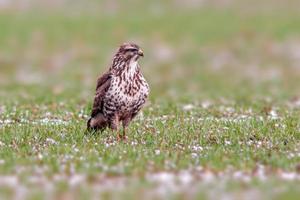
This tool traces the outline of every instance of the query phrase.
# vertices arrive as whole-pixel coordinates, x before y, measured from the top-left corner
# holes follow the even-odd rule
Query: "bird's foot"
[[[127,137],[124,135],[123,134],[122,139],[125,143],[127,141]]]
[[[121,135],[119,133],[117,136],[117,141],[120,142],[121,140]]]
[[[117,141],[120,142],[120,141],[125,142],[127,141],[127,137],[124,135],[118,134],[117,137]]]

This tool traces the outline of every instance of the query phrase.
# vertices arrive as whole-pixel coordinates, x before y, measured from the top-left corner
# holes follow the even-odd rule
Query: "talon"
[[[117,141],[119,142],[123,140],[121,135],[119,133],[117,136]]]
[[[123,141],[127,141],[127,137],[123,135],[122,138]]]

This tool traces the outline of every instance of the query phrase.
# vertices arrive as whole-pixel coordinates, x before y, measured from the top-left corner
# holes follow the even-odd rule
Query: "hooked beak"
[[[144,57],[144,54],[142,50],[140,49],[139,48],[138,54],[139,56]]]

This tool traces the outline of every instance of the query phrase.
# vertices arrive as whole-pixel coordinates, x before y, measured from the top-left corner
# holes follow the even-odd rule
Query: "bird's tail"
[[[90,130],[91,128],[91,123],[90,125],[92,118],[93,117],[90,117],[87,122],[87,130]]]
[[[86,133],[89,133],[93,131],[101,130],[101,131],[105,129],[106,128],[108,124],[106,119],[102,113],[94,117],[89,118],[87,122],[87,128]]]

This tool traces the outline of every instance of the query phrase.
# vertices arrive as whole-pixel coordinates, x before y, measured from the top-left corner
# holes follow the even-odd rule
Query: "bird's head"
[[[123,56],[125,60],[130,61],[137,61],[139,58],[144,56],[144,54],[141,48],[137,45],[133,43],[125,43],[120,46],[117,54],[121,55]]]

